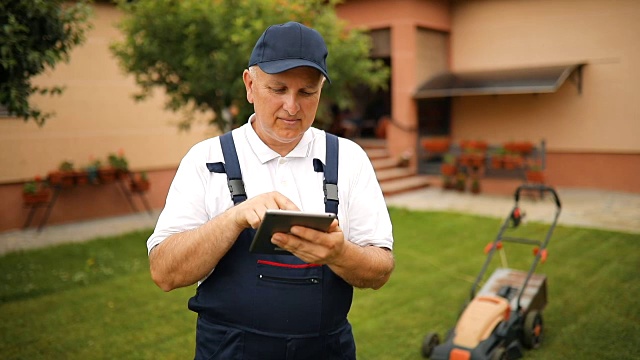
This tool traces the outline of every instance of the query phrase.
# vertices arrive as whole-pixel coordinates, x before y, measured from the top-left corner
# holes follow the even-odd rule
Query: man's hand
[[[300,226],[292,226],[289,234],[283,233],[276,233],[272,238],[272,243],[290,252],[307,263],[324,264],[328,265],[334,273],[353,286],[361,288],[370,288],[377,289],[383,286],[388,280],[395,264],[391,250],[374,246],[367,246],[363,247],[346,240],[337,220],[334,220],[327,233]]]
[[[237,226],[243,229],[249,227],[257,229],[264,218],[267,209],[278,209],[299,211],[299,208],[289,199],[280,193],[275,191],[273,192],[265,193],[247,200],[228,210],[232,216],[232,218]]]
[[[327,233],[302,226],[293,226],[290,230],[290,234],[280,233],[273,234],[272,243],[284,249],[289,251],[302,260],[308,263],[321,264],[329,264],[337,258],[341,256],[344,250],[345,242],[344,235],[338,224],[338,220],[334,220]]]

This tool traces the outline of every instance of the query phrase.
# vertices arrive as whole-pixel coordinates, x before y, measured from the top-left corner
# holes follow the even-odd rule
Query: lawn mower
[[[432,360],[511,360],[523,357],[523,350],[539,348],[543,338],[543,319],[542,312],[547,302],[546,276],[534,273],[538,263],[546,260],[548,243],[555,227],[561,210],[561,204],[555,189],[544,185],[534,185],[524,184],[515,190],[515,205],[503,223],[495,240],[485,247],[487,257],[481,270],[471,288],[470,297],[465,303],[455,326],[449,330],[442,343],[437,333],[433,332],[424,336],[421,355]],[[543,241],[539,240],[505,235],[506,229],[519,227],[524,215],[519,206],[521,193],[533,191],[542,195],[548,193],[552,194],[555,205],[555,215]],[[528,272],[505,267],[503,244],[508,242],[534,246],[534,260]],[[500,252],[504,266],[496,268],[492,275],[485,281],[485,275],[496,252]],[[482,287],[477,289],[484,280]]]

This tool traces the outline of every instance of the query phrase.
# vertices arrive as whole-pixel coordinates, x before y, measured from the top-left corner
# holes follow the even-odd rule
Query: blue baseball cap
[[[326,45],[323,38],[318,31],[296,22],[288,22],[284,24],[273,25],[267,28],[258,40],[252,52],[248,66],[258,65],[263,72],[273,74],[280,73],[297,67],[306,66],[312,67],[320,71],[326,78],[330,82],[326,65],[326,59],[328,52]]]

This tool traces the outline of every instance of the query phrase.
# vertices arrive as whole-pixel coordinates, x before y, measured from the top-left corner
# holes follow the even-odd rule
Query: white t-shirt
[[[325,165],[326,133],[313,127],[306,131],[299,143],[288,155],[282,157],[261,141],[250,124],[250,122],[232,132],[238,156],[246,193],[248,198],[272,191],[278,191],[287,197],[303,211],[325,212],[323,185],[324,173],[314,171],[313,159],[317,158]],[[148,251],[171,235],[199,227],[205,223],[233,206],[225,173],[211,173],[205,163],[224,162],[219,136],[202,141],[192,147],[182,160],[169,190],[165,205],[158,220],[155,230],[147,242]],[[361,246],[370,245],[392,249],[393,243],[392,226],[384,198],[371,163],[363,149],[355,142],[339,137],[338,184],[339,204],[338,219],[346,239]]]

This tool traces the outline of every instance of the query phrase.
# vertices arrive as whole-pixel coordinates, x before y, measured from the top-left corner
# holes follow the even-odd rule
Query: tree
[[[0,104],[4,106],[12,116],[20,117],[27,121],[31,119],[41,126],[53,114],[44,113],[29,103],[29,97],[33,94],[62,94],[62,87],[40,88],[32,85],[31,79],[49,68],[53,69],[60,61],[68,62],[71,49],[84,41],[85,32],[90,26],[87,21],[91,10],[85,2],[63,5],[63,0],[7,0],[0,3]]]
[[[112,50],[127,73],[132,73],[141,90],[136,99],[141,100],[149,96],[154,88],[161,88],[168,96],[166,108],[174,111],[185,110],[191,115],[196,111],[213,111],[209,124],[216,124],[225,131],[245,121],[253,109],[247,102],[242,76],[255,42],[267,26],[292,20],[303,23],[318,30],[324,37],[329,50],[328,65],[332,83],[323,89],[323,102],[318,114],[318,127],[329,123],[329,105],[332,103],[343,109],[352,105],[351,88],[364,84],[372,88],[385,88],[390,71],[381,61],[368,59],[372,41],[362,30],[347,31],[344,22],[338,19],[335,10],[336,0],[142,0],[131,2],[121,0],[119,4],[126,14],[119,26],[126,38],[112,45]],[[180,122],[179,128],[188,129],[193,121],[193,116],[188,116]],[[231,108],[239,110],[236,117],[225,116]]]

